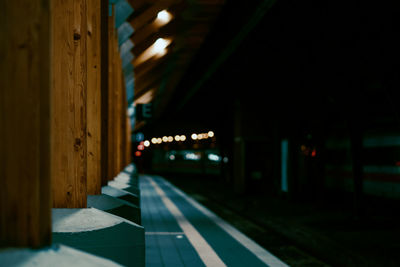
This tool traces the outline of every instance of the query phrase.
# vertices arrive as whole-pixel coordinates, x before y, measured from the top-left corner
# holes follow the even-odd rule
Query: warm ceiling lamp
[[[148,91],[134,100],[134,104],[147,104],[151,102],[154,97],[154,88],[149,90]]]
[[[167,10],[161,10],[163,11],[158,12],[156,21],[161,24],[165,24],[169,22],[172,18],[171,12],[170,14]]]
[[[135,67],[148,60],[153,57],[160,57],[166,54],[167,52],[167,46],[173,41],[170,39],[162,38],[158,38],[154,43],[141,54],[132,62]]]
[[[162,38],[158,38],[153,45],[153,50],[155,55],[156,54],[161,55],[165,53],[165,52],[166,47],[170,44],[171,41],[167,39]]]

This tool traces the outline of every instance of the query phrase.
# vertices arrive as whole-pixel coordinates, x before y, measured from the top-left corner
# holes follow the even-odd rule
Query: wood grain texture
[[[126,165],[127,165],[131,164],[132,160],[131,161],[132,153],[132,149],[131,134],[132,136],[131,129],[131,125],[129,116],[126,116],[127,125],[126,132],[127,130],[126,139],[126,152],[125,150],[126,156]]]
[[[49,1],[39,0],[22,0],[18,2],[8,0],[0,2],[0,131],[0,246],[26,246],[37,247],[51,244],[51,224],[50,213],[51,209],[50,190],[50,122],[49,118],[50,100],[50,84],[49,13],[50,7]]]
[[[101,12],[100,0],[87,0],[87,85],[87,192],[91,195],[101,194],[101,77]]]
[[[120,115],[121,119],[121,170],[127,166],[127,155],[126,151],[127,147],[127,119],[126,121],[127,115],[127,101],[126,90],[124,74],[123,74],[121,70],[121,78],[120,76],[122,86],[121,93],[122,93],[121,98],[121,111]]]
[[[60,208],[86,208],[87,190],[87,153],[86,122],[87,66],[86,43],[87,37],[86,0],[66,0],[64,1],[53,1],[52,14],[52,61],[51,65],[53,70],[52,85],[52,102],[51,117],[52,145],[51,149],[52,167],[51,173],[52,183],[53,207]]]
[[[114,78],[115,82],[114,83],[114,107],[115,105],[114,114],[114,118],[116,126],[114,129],[115,131],[116,161],[114,174],[117,175],[122,169],[121,163],[122,155],[122,148],[121,131],[122,133],[121,124],[122,100],[122,63],[119,52],[118,45],[118,39],[115,37],[114,42],[115,71],[114,73],[115,77]]]
[[[108,135],[108,119],[108,104],[109,96],[108,87],[109,89],[108,81],[109,79],[108,74],[109,70],[108,67],[109,63],[108,52],[108,17],[109,11],[108,0],[101,0],[101,121],[101,182],[103,186],[107,184],[108,180],[108,142],[109,144]]]
[[[109,17],[108,22],[108,85],[108,159],[107,176],[108,180],[112,180],[115,175],[116,153],[116,147],[115,128],[116,126],[114,118],[115,110],[114,100],[115,80],[115,52],[115,43],[114,41],[116,33],[115,30],[115,14],[114,5],[112,5],[112,16]]]

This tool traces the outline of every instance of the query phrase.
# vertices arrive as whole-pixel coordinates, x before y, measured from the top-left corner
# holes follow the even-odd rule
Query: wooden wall
[[[14,1],[0,1],[0,130],[0,246],[27,246],[36,247],[50,244],[51,240],[50,197],[50,111],[50,48],[49,1],[39,0],[20,0],[17,6]]]

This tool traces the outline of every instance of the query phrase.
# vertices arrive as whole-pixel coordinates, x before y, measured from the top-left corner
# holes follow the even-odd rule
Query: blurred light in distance
[[[197,134],[193,133],[191,136],[192,139],[195,140],[198,138]]]
[[[185,135],[181,135],[180,138],[181,141],[185,141],[186,140],[186,136]]]
[[[208,133],[208,137],[210,137],[210,138],[214,136],[214,132],[213,131],[209,131]]]
[[[167,142],[168,141],[168,137],[167,136],[163,136],[162,139],[163,142]]]
[[[146,140],[143,142],[143,144],[145,147],[149,147],[150,145],[150,141]]]
[[[167,140],[168,138],[168,140],[166,141],[171,142],[175,139],[171,136],[168,136]]]
[[[157,58],[162,56],[166,54],[167,52],[167,47],[172,41],[172,39],[170,39],[158,38],[158,39],[137,57],[132,61],[132,64],[136,67],[154,56]]]
[[[191,153],[188,153],[184,154],[184,159],[189,160],[196,160],[194,161],[200,160],[201,157],[200,154]]]
[[[171,160],[175,160],[175,154],[174,156],[173,154],[169,156],[170,161]]]
[[[228,157],[225,156],[223,159],[224,164],[225,163],[228,163],[229,161]]]
[[[140,144],[141,145],[138,145],[137,149],[140,150],[144,150],[145,146],[144,148],[144,145]]]
[[[220,156],[219,156],[215,154],[208,154],[208,158],[210,161],[214,161],[219,162],[221,160]]]
[[[165,50],[167,46],[168,46],[171,41],[163,38],[158,38],[155,42],[153,46],[153,50],[154,54],[158,54],[161,55],[165,54]]]
[[[178,135],[176,135],[174,139],[176,140],[174,141],[181,141],[181,137]]]
[[[169,11],[163,10],[159,12],[158,11],[157,18],[158,22],[160,22],[164,24],[168,23],[171,19],[172,17],[171,13],[167,12]]]
[[[316,155],[316,149],[313,149],[311,153],[311,157],[315,157]]]
[[[157,138],[157,143],[160,144],[162,143],[162,138]]]
[[[159,142],[158,141],[157,138],[152,138],[151,141],[151,143],[155,144]]]
[[[146,104],[150,103],[153,98],[155,89],[154,88],[147,91],[147,92],[134,100],[134,104]]]
[[[135,156],[140,157],[141,156],[141,152],[140,151],[136,151],[135,154]]]
[[[128,109],[128,116],[130,117],[134,115],[135,113],[135,111],[134,106],[130,106]]]
[[[144,139],[144,134],[140,132],[139,131],[136,135],[136,141],[139,142],[143,141]]]

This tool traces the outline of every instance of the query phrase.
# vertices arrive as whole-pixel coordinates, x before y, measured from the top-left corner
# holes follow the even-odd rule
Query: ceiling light
[[[154,92],[155,92],[154,88],[152,88],[145,93],[134,100],[134,104],[147,104],[151,102],[154,96]],[[133,111],[134,113],[134,110]]]
[[[165,10],[161,10],[163,11],[158,12],[157,16],[157,20],[162,23],[164,24],[168,23],[171,19],[172,15],[167,11]]]
[[[155,42],[153,46],[154,52],[156,54],[162,54],[164,53],[167,46],[169,45],[170,41],[163,38],[158,38]]]

